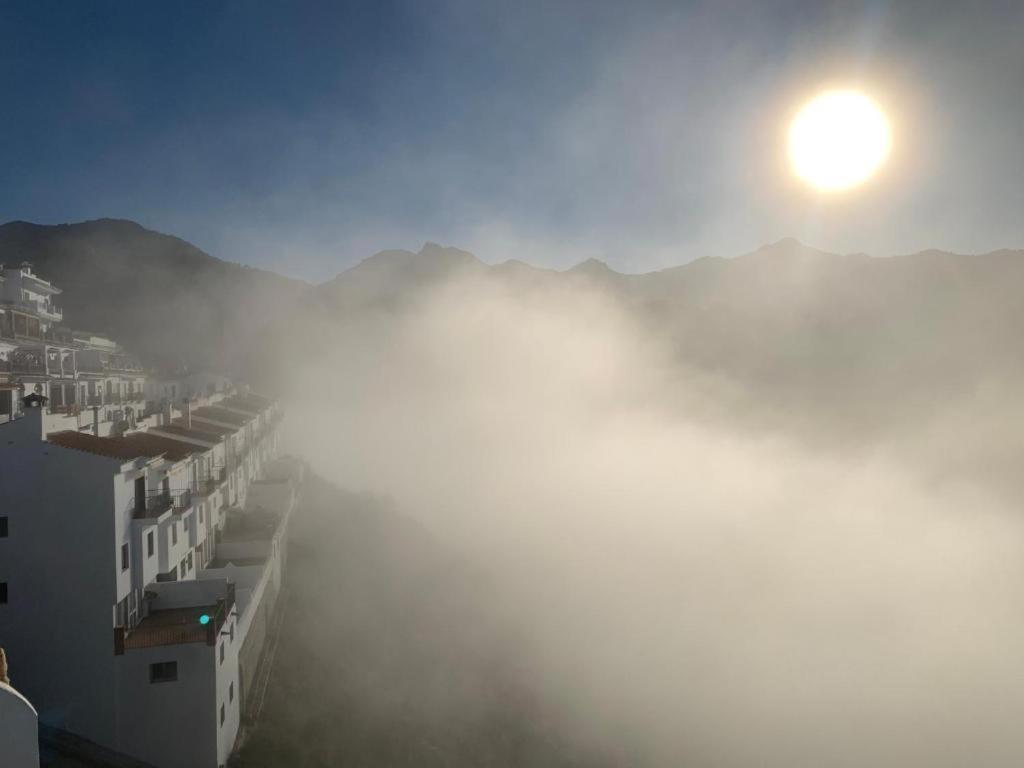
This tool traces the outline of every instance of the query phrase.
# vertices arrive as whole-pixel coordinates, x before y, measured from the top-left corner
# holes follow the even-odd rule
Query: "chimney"
[[[186,429],[191,429],[192,425],[191,414],[191,402],[186,398],[183,403],[183,409],[184,425]]]
[[[92,406],[93,418],[93,432],[94,436],[99,436],[99,406]]]

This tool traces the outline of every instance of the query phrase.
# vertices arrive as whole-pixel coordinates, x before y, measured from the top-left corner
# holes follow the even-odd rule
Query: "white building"
[[[48,433],[46,407],[24,407],[20,417],[0,426],[0,528],[7,536],[0,539],[0,640],[19,660],[19,686],[37,706],[43,722],[162,768],[223,766],[234,746],[280,585],[288,523],[302,479],[300,465],[276,457],[281,412],[274,402],[251,394],[235,395],[193,410],[187,403],[178,419],[166,411],[120,436],[100,436],[87,429]]]
[[[0,302],[13,309],[25,312],[28,318],[37,317],[44,325],[61,322],[64,313],[54,304],[53,298],[61,293],[61,290],[32,272],[31,265],[26,262],[17,267],[8,267],[0,266],[0,274],[5,279],[0,286]]]
[[[39,768],[38,731],[38,720],[36,711],[32,704],[12,686],[8,674],[4,650],[0,647],[0,763],[7,768]]]

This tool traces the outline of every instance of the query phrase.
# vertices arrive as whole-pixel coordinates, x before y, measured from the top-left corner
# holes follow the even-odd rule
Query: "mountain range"
[[[1024,330],[1024,251],[1006,250],[967,256],[934,250],[885,258],[825,253],[788,238],[736,258],[706,258],[648,274],[622,274],[593,259],[560,273],[512,260],[489,266],[466,251],[427,243],[419,252],[384,250],[318,286],[215,258],[184,241],[122,220],[105,219],[53,227],[16,221],[0,226],[0,263],[31,262],[38,273],[62,287],[65,316],[75,327],[112,335],[150,364],[166,367],[214,367],[262,381],[271,389],[286,375],[288,354],[315,354],[326,323],[400,309],[427,288],[460,274],[482,276],[526,292],[536,286],[579,284],[604,291],[628,308],[654,334],[665,338],[688,365],[724,377],[759,395],[758,419],[786,421],[788,427],[842,422],[842,435],[900,427],[923,411],[998,381],[1000,387],[1024,386],[1024,360],[1018,344]]]

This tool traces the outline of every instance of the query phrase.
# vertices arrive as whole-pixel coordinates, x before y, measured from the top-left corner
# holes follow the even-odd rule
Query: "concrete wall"
[[[0,442],[0,497],[9,520],[9,538],[0,539],[0,581],[8,582],[8,605],[0,605],[0,642],[17,662],[17,686],[36,706],[42,721],[102,743],[110,743],[114,734],[113,647],[112,605],[115,601],[120,564],[114,522],[114,477],[120,468],[120,461],[62,448],[40,441],[42,427],[40,409],[29,409],[25,417],[3,426]]]
[[[0,682],[0,763],[6,768],[38,768],[39,764],[37,713],[30,702],[11,686]]]
[[[118,730],[114,748],[162,768],[215,768],[219,765],[217,749],[219,734],[216,706],[217,649],[200,642],[130,650],[118,658],[116,684],[118,707]],[[177,681],[150,683],[150,664],[169,661],[177,662]]]

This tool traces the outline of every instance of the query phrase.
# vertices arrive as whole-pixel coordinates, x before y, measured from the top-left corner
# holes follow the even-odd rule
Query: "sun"
[[[800,178],[822,191],[838,191],[851,188],[867,180],[878,170],[888,157],[891,145],[891,134],[888,120],[876,103],[863,93],[853,90],[832,90],[818,95],[801,108],[790,125],[788,137],[789,153],[794,173]]]

